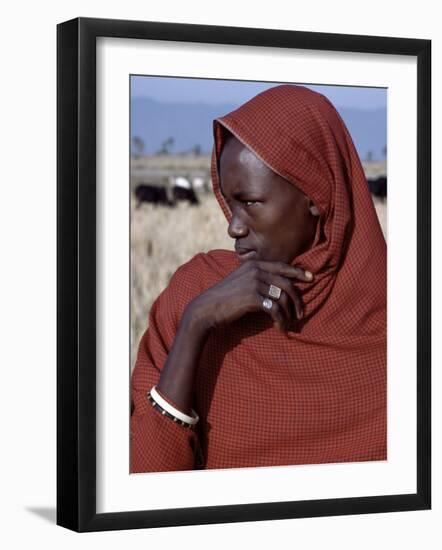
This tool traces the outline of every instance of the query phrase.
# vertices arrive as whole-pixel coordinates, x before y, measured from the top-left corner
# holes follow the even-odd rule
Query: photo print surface
[[[130,164],[131,398],[130,441],[131,473],[298,465],[387,460],[386,300],[387,224],[387,89],[296,83],[230,81],[132,75],[130,81]]]

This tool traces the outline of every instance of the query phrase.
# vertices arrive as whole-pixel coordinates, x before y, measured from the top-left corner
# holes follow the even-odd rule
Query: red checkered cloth
[[[148,328],[142,337],[132,378],[133,413],[131,417],[131,472],[146,472],[328,463],[387,459],[386,392],[386,245],[354,144],[339,114],[324,96],[299,86],[282,85],[263,92],[231,113],[214,121],[215,144],[212,156],[212,177],[214,192],[228,221],[232,216],[219,190],[217,162],[229,130],[274,171],[298,187],[313,200],[321,215],[323,230],[318,230],[312,247],[291,263],[314,272],[314,283],[294,282],[302,294],[305,315],[301,328],[284,334],[274,327],[271,317],[263,311],[248,314],[235,322],[211,332],[201,354],[195,382],[193,407],[201,418],[193,430],[177,424],[150,405],[146,394],[157,381],[174,339],[181,316],[187,304],[204,290],[214,285],[241,265],[234,251],[218,250],[198,254],[178,269],[151,309]]]

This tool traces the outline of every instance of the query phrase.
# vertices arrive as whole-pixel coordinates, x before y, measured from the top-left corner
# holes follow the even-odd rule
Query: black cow
[[[137,200],[137,203],[136,207],[138,208],[142,202],[146,202],[151,203],[158,205],[174,206],[174,201],[169,199],[166,188],[149,184],[141,184],[136,187],[135,192],[135,196]]]
[[[191,188],[187,188],[179,186],[173,186],[173,199],[176,203],[181,200],[188,200],[191,205],[198,205],[199,201],[196,195],[194,190]]]
[[[380,176],[376,178],[366,179],[371,193],[376,196],[384,199],[387,195],[387,180],[386,176]]]

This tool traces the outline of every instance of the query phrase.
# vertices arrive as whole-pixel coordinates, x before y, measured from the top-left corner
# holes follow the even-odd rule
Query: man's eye
[[[243,200],[243,205],[244,203],[246,207],[252,206],[252,205],[257,203],[257,201],[249,200],[250,201],[245,200],[244,202]]]

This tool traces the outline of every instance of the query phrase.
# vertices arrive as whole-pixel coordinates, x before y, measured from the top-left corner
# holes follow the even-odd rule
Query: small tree
[[[162,155],[160,154],[166,155],[170,154],[170,149],[173,147],[174,143],[174,137],[170,137],[163,141],[160,148],[160,150],[156,153]]]
[[[136,157],[141,155],[143,154],[145,145],[143,139],[138,136],[134,136],[132,140],[133,149],[135,150],[134,156]]]
[[[200,156],[202,151],[201,145],[197,144],[195,145],[194,145],[192,149],[192,153],[196,156]]]

